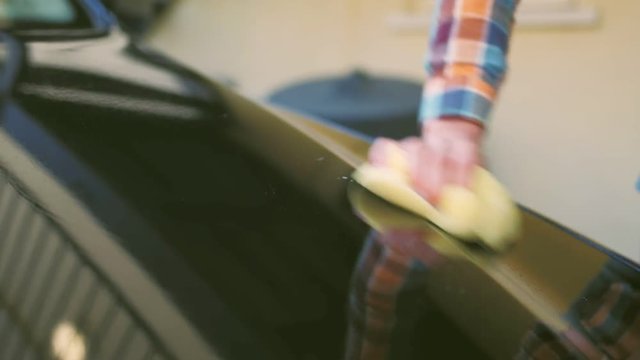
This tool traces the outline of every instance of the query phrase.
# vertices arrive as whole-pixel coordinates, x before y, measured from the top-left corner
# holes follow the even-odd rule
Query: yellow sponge
[[[440,196],[440,202],[437,208],[427,201],[412,188],[410,179],[408,157],[404,149],[394,143],[388,145],[385,166],[377,166],[365,164],[358,168],[353,175],[353,179],[368,190],[388,201],[427,219],[448,233],[462,240],[480,242],[496,251],[502,251],[518,238],[520,230],[520,215],[517,207],[504,187],[485,169],[478,167],[474,170],[470,188],[450,184],[444,187]]]

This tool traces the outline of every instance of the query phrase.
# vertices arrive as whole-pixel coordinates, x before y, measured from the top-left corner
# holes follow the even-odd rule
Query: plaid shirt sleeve
[[[420,113],[420,120],[424,122],[450,117],[461,117],[484,124],[487,122],[494,100],[507,68],[506,57],[514,16],[519,0],[439,0],[431,30],[430,49],[426,64],[427,76]]]

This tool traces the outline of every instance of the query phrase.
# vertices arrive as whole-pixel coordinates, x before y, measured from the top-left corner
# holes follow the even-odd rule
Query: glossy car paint
[[[64,236],[114,293],[114,297],[159,346],[160,358],[299,359],[340,359],[346,323],[346,301],[352,265],[368,229],[354,214],[346,196],[352,169],[364,160],[368,143],[352,135],[299,116],[254,103],[133,42],[109,24],[102,9],[91,11],[92,29],[50,33],[16,33],[4,39],[5,57],[2,75],[2,120],[0,162],[11,188],[39,210]],[[529,211],[525,215],[525,237],[513,251],[503,256],[485,255],[485,264],[457,261],[435,273],[428,294],[444,313],[434,311],[414,340],[416,344],[453,357],[453,351],[467,351],[467,357],[511,358],[525,332],[540,319],[563,327],[562,314],[610,256],[606,252]],[[90,356],[101,347],[91,346],[100,340],[99,333],[88,333]],[[19,306],[6,296],[2,302],[19,317]],[[76,296],[59,292],[55,302]],[[62,314],[50,319],[51,324],[66,320]],[[13,192],[2,192],[7,212],[11,212],[6,195]],[[11,294],[4,284],[0,282],[0,294]],[[117,337],[127,333],[101,329]],[[385,211],[399,211],[382,202]],[[97,4],[82,2],[90,11]]]
[[[313,135],[248,101],[223,90],[153,52],[131,43],[115,30],[106,38],[60,42],[29,42],[23,49],[25,61],[11,96],[4,101],[3,132],[28,156],[17,163],[35,163],[78,202],[112,237],[142,268],[213,348],[211,352],[231,359],[256,358],[335,358],[341,355],[345,327],[346,301],[351,269],[367,229],[352,213],[345,194],[352,166],[328,146],[317,142]],[[69,209],[54,202],[46,206],[53,219],[67,219]],[[82,231],[73,228],[88,220],[69,220],[65,227],[68,232]],[[41,185],[29,184],[27,194],[40,193]],[[174,350],[174,357],[192,357],[194,353]],[[22,184],[32,181],[30,174],[15,179]],[[136,297],[135,290],[123,293],[124,298]],[[70,237],[80,244],[86,234]],[[52,197],[47,192],[32,197]],[[16,155],[4,160],[14,164]],[[161,342],[173,343],[165,335]],[[110,264],[102,271],[113,272]],[[156,323],[152,315],[146,322]]]
[[[66,43],[31,43],[26,48],[28,64],[23,70],[11,100],[4,102],[3,130],[77,198],[148,272],[221,354],[233,358],[255,358],[256,354],[273,354],[273,358],[299,357],[308,352],[324,359],[339,354],[344,318],[343,306],[350,270],[364,226],[348,227],[324,206],[292,184],[285,173],[275,170],[254,154],[230,140],[228,127],[232,119],[213,87],[196,79],[182,75],[150,59],[138,58],[144,52],[130,46],[122,35],[114,34],[108,38]]]

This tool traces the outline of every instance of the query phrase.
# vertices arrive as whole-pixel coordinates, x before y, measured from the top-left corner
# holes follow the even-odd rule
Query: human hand
[[[410,145],[410,161],[412,161],[412,179],[415,190],[433,204],[437,204],[442,190],[447,185],[455,185],[469,186],[474,168],[481,163],[481,156],[480,147],[484,129],[479,124],[460,118],[449,118],[436,121],[431,121],[424,126],[422,140],[420,145]]]
[[[483,130],[481,126],[463,119],[447,119],[431,122],[425,125],[422,138],[415,137],[407,138],[399,142],[383,138],[378,139],[374,142],[369,151],[369,163],[375,166],[392,166],[392,162],[390,149],[398,145],[406,154],[409,167],[408,171],[414,189],[431,203],[437,205],[443,187],[450,184],[469,185],[474,167],[481,163],[480,146]]]

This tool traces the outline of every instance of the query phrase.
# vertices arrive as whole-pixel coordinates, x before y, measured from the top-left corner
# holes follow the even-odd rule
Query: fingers
[[[399,146],[404,150],[410,153],[412,152],[416,152],[423,145],[423,141],[420,138],[416,137],[409,137],[404,139],[399,142]]]
[[[393,144],[392,140],[384,138],[379,138],[374,141],[369,150],[368,159],[369,163],[375,166],[386,166],[388,158],[387,153],[388,147]]]
[[[474,169],[480,162],[480,157],[477,146],[468,142],[458,143],[447,156],[449,160],[450,167],[447,172],[448,176],[447,182],[450,183],[467,187],[470,186]]]
[[[439,203],[441,193],[444,187],[450,184],[470,187],[473,171],[479,162],[480,156],[476,144],[465,142],[451,142],[451,144],[436,140],[434,141],[427,141],[418,151],[416,164],[413,169],[413,177],[414,187],[417,192],[431,203],[435,205]]]
[[[415,190],[430,203],[438,205],[443,188],[448,185],[470,186],[473,172],[476,166],[480,163],[479,144],[477,138],[465,135],[455,136],[450,133],[433,132],[423,139],[414,137],[397,142],[383,138],[376,140],[372,145],[369,151],[369,163],[375,166],[406,169],[411,175],[412,184]],[[398,166],[392,159],[398,156],[398,148],[403,156],[407,156],[407,165]]]
[[[431,164],[432,160],[429,158],[429,154],[425,152],[423,147],[419,147],[413,155],[414,160],[411,172],[411,179],[414,190],[421,196],[431,202],[432,202],[431,195],[432,192],[430,186],[432,180],[429,178],[430,168],[427,164]]]
[[[418,174],[419,178],[418,192],[432,204],[438,204],[441,191],[448,179],[450,170],[449,171],[450,165],[445,154],[430,147],[426,146],[422,150],[420,154],[419,165],[420,170]]]

